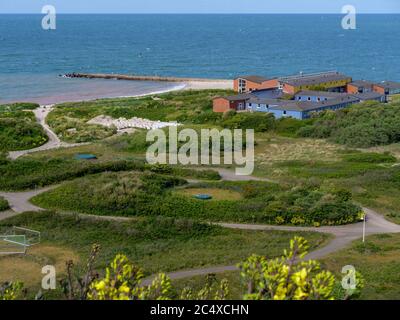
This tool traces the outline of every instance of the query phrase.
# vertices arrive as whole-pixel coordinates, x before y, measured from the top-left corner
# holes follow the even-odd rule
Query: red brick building
[[[391,81],[386,81],[376,84],[373,85],[373,90],[381,94],[387,95],[391,95],[400,94],[400,83],[395,82]]]
[[[373,89],[374,83],[369,81],[364,80],[360,80],[358,81],[354,81],[348,84],[347,85],[346,92],[350,94],[366,93],[375,91]]]
[[[257,76],[244,76],[234,79],[234,90],[237,92],[242,93],[251,92],[257,90],[273,89],[278,87],[279,86],[278,79],[268,79],[263,77]]]
[[[213,111],[215,112],[222,113],[231,110],[241,111],[246,109],[246,101],[252,97],[250,94],[239,94],[241,95],[222,97],[216,97],[213,101]]]

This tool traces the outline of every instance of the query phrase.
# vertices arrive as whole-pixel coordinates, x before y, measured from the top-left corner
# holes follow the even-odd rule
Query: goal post
[[[13,226],[13,235],[18,236],[24,236],[25,238],[25,245],[28,246],[32,246],[40,243],[41,239],[41,232],[26,228]]]
[[[0,256],[2,255],[25,254],[28,248],[35,245],[39,244],[41,241],[41,233],[38,231],[26,228],[14,226],[15,227],[9,228],[0,233]]]
[[[25,235],[0,235],[0,255],[17,254],[25,254],[27,248]]]

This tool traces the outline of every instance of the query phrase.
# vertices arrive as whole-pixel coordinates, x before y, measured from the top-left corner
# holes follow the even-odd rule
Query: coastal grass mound
[[[322,225],[337,225],[357,222],[361,215],[361,208],[353,203],[349,192],[342,190],[331,190],[323,189],[316,185],[309,184],[285,186],[264,182],[208,182],[186,185],[186,181],[170,175],[131,173],[122,172],[118,173],[105,173],[82,178],[69,182],[55,189],[39,195],[32,199],[33,204],[50,209],[100,215],[135,216],[159,216],[195,219],[201,221],[256,223],[317,226]],[[200,201],[187,195],[193,192],[194,187],[196,193],[206,193],[211,190],[215,194],[224,198],[207,201]],[[135,181],[135,186],[127,184],[127,181]],[[228,199],[227,194],[236,196]]]
[[[39,106],[35,104],[21,103],[20,104],[0,105],[0,152],[16,151],[21,150],[30,149],[41,146],[48,141],[48,137],[41,126],[37,123],[32,110]]]
[[[42,212],[34,214],[26,213],[0,222],[0,229],[12,226],[21,226],[41,231],[42,239],[41,245],[37,247],[38,252],[34,251],[27,259],[19,259],[25,261],[34,254],[41,254],[47,256],[41,249],[49,247],[62,249],[66,254],[65,259],[73,259],[76,265],[82,267],[88,257],[92,244],[100,244],[100,253],[95,266],[96,270],[104,270],[117,253],[122,253],[146,271],[148,275],[161,271],[168,272],[186,269],[199,268],[222,265],[233,265],[253,254],[265,255],[272,258],[278,256],[293,237],[293,233],[280,231],[257,231],[233,230],[185,219],[180,219],[157,217],[145,217],[124,221],[99,219],[74,215],[60,214],[52,212]],[[312,249],[325,244],[330,237],[321,233],[299,232],[295,234],[307,239]],[[9,268],[8,279],[16,278],[18,269]],[[0,261],[0,266],[4,260],[7,265],[7,257],[2,257]],[[60,288],[54,295],[62,295]],[[40,288],[40,282],[37,282],[37,288]],[[58,258],[55,263],[61,263]]]
[[[212,112],[212,98],[219,95],[223,95],[232,93],[231,91],[223,90],[202,90],[190,91],[184,91],[161,94],[153,97],[131,98],[103,99],[85,102],[64,103],[57,105],[49,115],[47,120],[49,124],[62,140],[70,142],[89,142],[105,138],[115,133],[114,129],[98,125],[87,124],[88,121],[98,116],[103,115],[111,117],[116,119],[122,117],[128,119],[135,117],[158,121],[177,121],[181,123],[192,123],[197,124],[214,123],[222,116]]]

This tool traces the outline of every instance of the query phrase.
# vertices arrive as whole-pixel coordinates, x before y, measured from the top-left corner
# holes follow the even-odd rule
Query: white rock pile
[[[115,119],[109,116],[100,115],[100,116],[94,118],[88,121],[88,124],[96,124],[108,127],[116,127],[118,131],[130,128],[137,128],[150,130],[155,129],[160,129],[165,127],[176,126],[174,127],[181,125],[176,122],[168,122],[154,121],[146,119],[140,118],[135,117],[130,119],[122,118]]]

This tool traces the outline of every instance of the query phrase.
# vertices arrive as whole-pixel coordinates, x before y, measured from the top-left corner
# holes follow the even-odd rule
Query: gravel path
[[[27,154],[54,149],[75,147],[78,146],[85,145],[88,143],[79,143],[73,144],[62,142],[58,137],[46,123],[46,119],[48,115],[53,109],[54,105],[43,105],[33,111],[35,115],[37,121],[43,128],[49,139],[47,143],[39,147],[27,150],[17,151],[13,151],[9,152],[9,158],[13,160],[17,159]]]
[[[343,226],[305,227],[283,226],[258,225],[253,224],[216,223],[218,225],[229,229],[252,230],[257,231],[264,230],[275,230],[295,232],[304,231],[326,233],[335,236],[327,245],[312,252],[305,259],[318,259],[324,257],[345,247],[353,241],[361,238],[363,230],[363,223],[352,224]],[[54,189],[57,185],[40,189],[23,192],[0,192],[0,195],[8,201],[12,209],[16,214],[28,211],[38,212],[44,210],[32,204],[28,201],[33,197],[44,192]],[[375,211],[367,208],[363,208],[368,218],[366,224],[366,235],[389,233],[400,233],[400,226],[388,221],[381,215]],[[236,266],[231,265],[229,266],[221,266],[173,272],[168,274],[172,279],[180,279],[194,276],[205,275],[212,273],[219,273],[237,270]],[[217,169],[223,180],[238,181],[244,181],[242,176],[237,176],[225,169]],[[0,220],[5,219],[13,215],[10,211],[5,213],[0,213]],[[99,217],[96,216],[92,218],[111,220],[123,220],[116,217],[107,217],[103,216]],[[247,180],[269,181],[271,180],[253,177],[247,177]],[[149,278],[143,283],[148,284],[152,278]],[[82,215],[82,217],[89,217],[89,215]],[[129,219],[123,218],[124,222]]]

